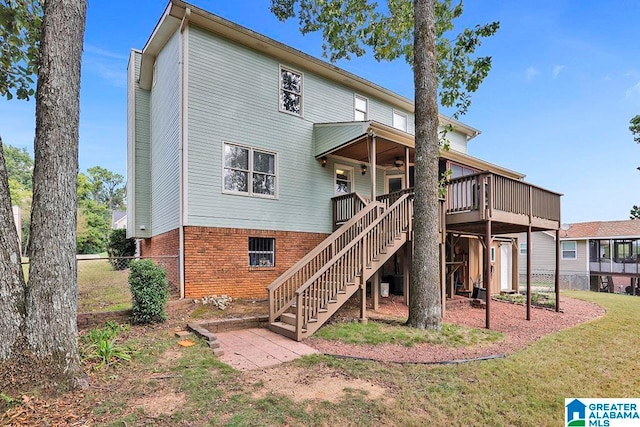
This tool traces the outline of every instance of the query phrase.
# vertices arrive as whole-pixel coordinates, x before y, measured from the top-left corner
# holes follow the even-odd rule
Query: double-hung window
[[[398,111],[394,110],[393,109],[392,125],[394,128],[407,132],[407,127],[408,119],[407,115]]]
[[[276,154],[262,150],[225,143],[224,146],[224,157],[223,188],[224,192],[243,194],[253,196],[275,198],[277,187],[277,169]]]
[[[577,242],[575,241],[562,241],[561,244],[561,249],[562,259],[573,260],[577,259]]]
[[[354,98],[354,121],[366,121],[368,116],[368,100],[364,97],[356,94]]]
[[[302,116],[303,77],[302,73],[282,67],[280,67],[279,88],[279,110],[288,113],[295,115]]]

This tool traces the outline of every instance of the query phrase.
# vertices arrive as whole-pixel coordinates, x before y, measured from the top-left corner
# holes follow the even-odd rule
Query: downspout
[[[179,153],[179,186],[180,198],[179,221],[179,278],[180,298],[185,299],[185,289],[184,230],[186,213],[185,202],[186,181],[185,176],[185,159],[184,148],[187,137],[187,80],[186,73],[187,69],[186,65],[187,57],[187,47],[188,39],[185,38],[184,32],[187,28],[188,22],[192,10],[187,6],[179,28],[180,34],[180,124]]]

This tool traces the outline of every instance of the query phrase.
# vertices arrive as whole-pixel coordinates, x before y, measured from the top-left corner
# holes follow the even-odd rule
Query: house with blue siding
[[[293,339],[312,332],[311,323],[333,311],[326,304],[337,306],[370,282],[377,300],[380,279],[399,281],[399,291],[408,296],[412,230],[414,138],[414,102],[351,73],[187,3],[171,0],[143,49],[131,51],[128,67],[128,145],[127,228],[129,237],[140,239],[141,256],[177,256],[181,264],[177,275],[171,278],[184,298],[226,294],[236,297],[271,298],[272,324],[279,324]],[[486,222],[493,220],[494,231],[489,234],[489,247],[495,235],[524,231],[559,228],[559,195],[524,183],[524,175],[468,155],[466,146],[480,131],[441,115],[441,127],[447,127],[450,150],[443,152],[439,169],[453,171],[442,206],[441,241],[443,299],[482,281],[483,272],[491,271],[487,263],[499,263],[500,251],[484,251]],[[511,252],[504,252],[504,264],[517,262],[517,244]],[[509,286],[516,286],[518,267],[507,269]],[[294,311],[315,300],[302,319]],[[454,248],[465,256],[454,262]]]

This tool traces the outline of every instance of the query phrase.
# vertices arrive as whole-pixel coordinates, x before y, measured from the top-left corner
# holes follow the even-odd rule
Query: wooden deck
[[[490,172],[484,172],[453,179],[447,183],[445,204],[446,214],[446,230],[462,233],[481,234],[485,233],[485,225],[487,221],[492,221],[492,234],[498,235],[503,234],[525,232],[531,225],[532,231],[553,230],[558,230],[560,226],[560,194],[543,189],[527,183]]]

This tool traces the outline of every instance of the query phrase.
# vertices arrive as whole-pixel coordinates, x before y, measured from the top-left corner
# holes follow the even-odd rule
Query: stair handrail
[[[334,265],[339,261],[356,245],[361,245],[366,236],[382,222],[396,213],[405,202],[409,199],[413,199],[413,194],[409,193],[403,195],[392,205],[387,209],[354,239],[350,242],[326,264],[321,268],[301,286],[295,291],[297,304],[296,305],[296,314],[297,318],[296,333],[299,334],[300,329],[312,315],[316,314],[317,310],[321,305],[316,301],[316,306],[314,311],[305,309],[302,297],[303,292],[307,291],[316,281]],[[370,253],[365,261],[364,254],[360,252],[362,264],[357,267],[362,270],[366,267],[366,262],[370,261],[380,252]],[[410,232],[412,217],[412,212],[408,212],[406,226],[400,222],[399,233],[403,233],[403,228]],[[327,303],[329,299],[325,293],[323,303]],[[304,320],[301,318],[304,312]],[[380,251],[384,248],[378,248]]]
[[[330,235],[311,251],[297,262],[267,287],[269,294],[269,304],[270,322],[272,322],[295,302],[294,295],[298,286],[293,287],[287,292],[289,296],[281,299],[276,298],[276,291],[286,285],[289,280],[304,267],[309,265],[323,252],[330,248],[332,253],[330,259],[355,237],[360,234],[359,228],[363,228],[369,225],[369,221],[373,221],[384,207],[383,203],[375,202],[370,202],[361,210],[341,227]],[[310,277],[317,269],[310,268],[309,275]],[[374,218],[366,218],[371,214]],[[301,282],[303,283],[308,279],[306,278]],[[322,267],[319,264],[317,268]],[[287,301],[282,303],[283,299]]]

